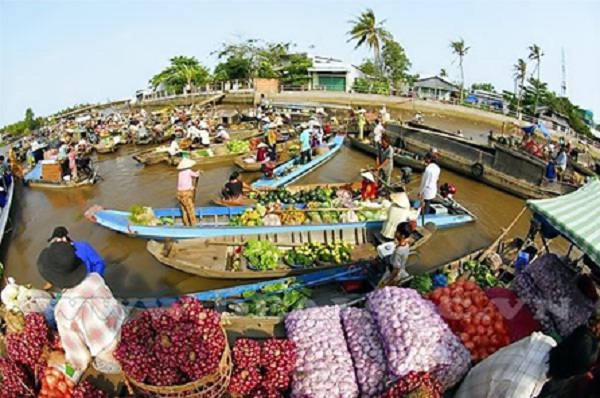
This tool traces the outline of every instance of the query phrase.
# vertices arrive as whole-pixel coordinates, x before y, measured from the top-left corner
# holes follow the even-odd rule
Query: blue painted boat
[[[256,189],[265,188],[273,188],[284,187],[294,182],[313,171],[335,156],[339,151],[343,145],[345,135],[336,135],[332,142],[328,144],[329,148],[328,152],[319,156],[314,157],[311,161],[303,165],[296,166],[299,160],[299,156],[286,162],[275,168],[273,178],[263,177],[252,183],[252,188]],[[297,166],[297,168],[292,168]]]
[[[375,270],[371,270],[368,263],[341,266],[294,277],[276,279],[268,281],[247,284],[226,288],[206,291],[179,296],[174,296],[159,298],[135,299],[122,299],[121,302],[126,306],[132,308],[155,308],[168,307],[184,296],[190,296],[202,301],[218,302],[223,301],[232,301],[241,299],[242,293],[250,291],[258,292],[263,288],[272,284],[293,282],[295,287],[302,287],[313,288],[333,283],[368,280],[373,286],[378,274]]]
[[[229,207],[214,206],[196,208],[197,225],[193,227],[184,226],[180,223],[170,226],[148,226],[132,224],[129,219],[130,213],[126,211],[110,210],[101,210],[86,213],[86,217],[95,223],[115,231],[135,237],[158,240],[167,238],[176,239],[207,238],[214,237],[259,234],[269,234],[320,231],[332,229],[352,229],[356,228],[381,229],[384,221],[364,221],[349,223],[331,223],[274,226],[232,226],[228,225],[231,218],[241,214],[251,206],[243,206]],[[430,221],[440,229],[460,226],[475,221],[476,217],[468,210],[456,202],[443,201],[438,203],[447,210],[438,214],[430,214],[418,218],[418,225],[421,226]],[[182,216],[180,208],[169,208],[165,209],[154,209],[154,213],[157,218],[166,217],[180,219]]]
[[[42,162],[38,162],[33,169],[24,175],[24,180],[27,186],[32,187],[54,189],[63,189],[76,188],[95,184],[97,181],[97,171],[96,171],[82,179],[75,181],[51,181],[43,179],[42,174]]]

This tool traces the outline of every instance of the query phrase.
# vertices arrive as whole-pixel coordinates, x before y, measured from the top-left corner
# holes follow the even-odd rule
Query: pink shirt
[[[199,178],[199,173],[195,172],[190,169],[179,171],[177,189],[179,191],[186,191],[194,189],[193,178]]]

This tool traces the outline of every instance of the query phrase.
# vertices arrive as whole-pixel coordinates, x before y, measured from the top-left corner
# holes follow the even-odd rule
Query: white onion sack
[[[298,357],[295,371],[293,375],[291,389],[293,397],[308,396],[312,398],[357,398],[359,394],[351,356],[348,350],[341,323],[339,306],[327,306],[294,311],[287,316],[285,322],[288,338],[296,344]]]
[[[462,379],[469,369],[471,361],[470,353],[453,333],[437,312],[434,304],[422,298],[416,290],[394,287],[387,287],[368,294],[367,305],[377,323],[388,358],[388,370],[393,378],[401,378],[411,371],[428,371],[443,384],[444,389],[450,388]]]
[[[347,342],[354,364],[356,376],[362,397],[368,398],[377,396],[385,390],[386,382],[388,381],[385,354],[382,341],[375,322],[368,310],[356,308],[348,308],[341,311],[342,320]]]

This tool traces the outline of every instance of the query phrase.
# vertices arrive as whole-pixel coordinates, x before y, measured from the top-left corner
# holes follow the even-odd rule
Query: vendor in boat
[[[303,129],[299,137],[300,142],[301,146],[301,164],[305,164],[312,161],[311,135],[311,132],[307,124],[303,124],[299,126]]]
[[[268,149],[268,145],[262,142],[257,146],[256,158],[256,162],[258,163],[262,163],[268,160],[268,154],[269,150]]]
[[[171,135],[171,141],[169,147],[167,151],[171,157],[178,156],[181,152],[177,139],[175,135]]]
[[[556,156],[556,166],[558,173],[558,179],[561,180],[563,179],[565,171],[566,171],[568,161],[568,157],[565,145],[561,145],[561,146]]]
[[[366,123],[366,118],[365,116],[366,110],[362,109],[361,108],[358,112],[357,118],[357,122],[359,137],[358,137],[360,141],[364,140],[364,130]]]
[[[411,214],[411,205],[408,196],[403,188],[397,188],[395,192],[390,195],[390,200],[392,203],[388,210],[388,214],[381,231],[381,235],[385,238],[391,241],[395,238],[396,230],[399,224],[409,221]]]
[[[397,286],[404,280],[410,276],[406,271],[407,262],[410,252],[410,248],[409,239],[411,235],[411,228],[409,222],[402,222],[396,227],[395,236],[396,246],[392,254],[390,261],[391,271],[389,276],[385,282],[384,281],[385,286]]]
[[[271,161],[275,162],[277,159],[277,133],[275,129],[270,129],[267,131],[266,138],[266,142],[268,146],[268,156]]]
[[[96,370],[109,374],[120,373],[120,366],[113,355],[119,340],[120,329],[127,316],[125,309],[115,298],[102,277],[95,273],[88,273],[84,263],[77,256],[73,246],[65,242],[55,242],[41,252],[37,262],[38,271],[47,282],[62,290],[60,297],[54,309],[54,314],[66,359],[76,370],[85,371],[91,362]]]
[[[75,241],[70,237],[68,229],[62,225],[54,229],[52,234],[48,240],[49,243],[63,242],[68,243],[74,247],[76,256],[85,264],[88,273],[96,273],[103,277],[105,276],[105,264],[103,259],[90,243],[83,241]]]
[[[377,184],[374,176],[371,171],[363,171],[361,174],[362,178],[361,189],[361,197],[363,201],[369,201],[377,198]]]
[[[421,179],[421,181],[418,198],[422,201],[421,205],[423,214],[429,214],[431,211],[431,202],[437,195],[439,177],[441,171],[436,162],[437,156],[437,151],[430,151],[425,156],[424,160],[426,167]]]
[[[225,185],[222,190],[222,195],[224,199],[229,200],[235,200],[240,199],[244,196],[244,192],[248,187],[241,179],[240,174],[235,170],[230,176],[228,181]]]
[[[381,148],[378,152],[378,154],[375,168],[378,173],[379,180],[387,185],[391,185],[391,181],[394,164],[394,150],[390,143],[390,137],[384,134],[381,140]]]
[[[380,151],[382,146],[382,138],[385,132],[385,129],[383,125],[379,119],[375,119],[375,125],[376,125],[373,132],[373,140],[378,151]]]
[[[219,143],[223,143],[229,141],[231,137],[223,125],[219,125],[217,128],[217,133],[215,137],[215,142]]]
[[[195,205],[195,194],[197,182],[201,173],[193,171],[192,167],[197,163],[189,158],[183,158],[177,167],[179,171],[177,189],[177,198],[180,204],[182,213],[183,222],[185,226],[195,226],[196,222]]]

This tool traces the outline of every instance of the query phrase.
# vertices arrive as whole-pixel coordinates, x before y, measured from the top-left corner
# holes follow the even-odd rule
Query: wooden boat
[[[303,165],[298,165],[299,157],[290,160],[279,166],[275,169],[273,178],[263,177],[254,182],[251,187],[255,189],[269,187],[273,188],[286,186],[290,184],[313,171],[335,156],[339,151],[343,145],[345,135],[337,135],[330,144],[328,144],[329,151],[321,155],[314,156],[311,161]]]
[[[263,163],[254,161],[252,162],[246,162],[245,160],[249,158],[256,159],[256,153],[255,151],[248,155],[244,155],[240,156],[235,159],[234,164],[243,172],[260,172],[262,167]],[[281,152],[278,148],[278,158],[276,162],[276,166],[280,166],[282,164],[286,162],[291,159],[287,150],[292,143],[295,143],[291,140],[288,145],[287,143]]]
[[[160,147],[151,149],[138,152],[132,156],[137,162],[146,165],[152,165],[157,164],[163,162],[167,162],[169,158],[168,147]]]
[[[277,278],[301,274],[339,266],[333,263],[325,265],[302,268],[293,268],[282,262],[278,269],[266,271],[256,271],[248,267],[245,259],[241,256],[240,269],[234,269],[233,262],[235,257],[240,257],[236,252],[241,247],[250,239],[267,240],[273,242],[283,250],[289,250],[308,242],[318,242],[325,243],[333,241],[341,241],[355,245],[351,258],[353,262],[372,259],[376,257],[376,253],[372,237],[365,228],[358,228],[347,230],[338,230],[334,227],[328,230],[313,232],[303,232],[283,233],[271,235],[246,235],[204,239],[192,239],[179,242],[164,242],[150,241],[147,245],[147,249],[159,262],[188,273],[206,278],[225,279],[258,279]],[[415,250],[429,240],[436,229],[434,224],[429,224],[419,228],[413,233],[414,244],[411,244],[411,250]]]
[[[417,159],[414,154],[406,151],[399,150],[394,156],[394,166],[407,166],[416,171],[423,171],[426,166],[422,159]],[[377,149],[371,142],[362,142],[356,138],[352,137],[349,137],[350,142],[352,147],[356,148],[363,152],[368,153],[377,157],[378,153]]]
[[[573,191],[575,187],[567,184],[546,182],[544,178],[545,170],[545,164],[540,160],[535,162],[515,151],[504,147],[491,147],[472,143],[466,140],[444,134],[412,128],[408,129],[401,125],[389,123],[387,129],[395,146],[405,148],[410,152],[425,153],[433,147],[438,149],[440,155],[436,161],[441,167],[458,173],[482,182],[504,191],[525,199],[553,197]]]
[[[129,218],[131,214],[126,211],[95,209],[86,213],[89,220],[114,231],[135,237],[161,240],[167,238],[177,239],[206,238],[226,236],[231,236],[302,232],[316,232],[330,229],[334,227],[341,230],[347,229],[364,228],[381,229],[384,221],[363,221],[348,223],[334,223],[270,226],[230,226],[229,221],[235,216],[241,215],[249,206],[226,207],[215,206],[196,208],[197,225],[192,227],[183,226],[181,222],[181,212],[180,208],[154,209],[154,214],[159,219],[163,217],[175,219],[175,225],[149,226],[132,224]],[[475,221],[476,217],[465,208],[456,202],[444,200],[440,200],[433,203],[439,206],[440,214],[428,214],[423,217],[419,217],[418,222],[421,226],[428,222],[432,222],[440,229],[460,226]],[[300,209],[306,205],[295,205]]]
[[[116,144],[108,145],[109,146],[102,144],[98,144],[96,145],[92,145],[92,146],[97,153],[102,154],[107,154],[116,152],[118,150],[118,146]]]
[[[53,181],[45,180],[41,177],[42,165],[38,162],[35,167],[24,176],[24,181],[26,185],[32,188],[61,189],[70,189],[82,187],[96,184],[98,180],[97,169],[90,175],[83,179],[75,181],[71,180],[67,181],[62,180],[60,181]]]
[[[6,202],[3,208],[0,209],[0,245],[6,232],[6,227],[11,209],[14,196],[14,190],[15,184],[14,179],[7,188],[7,193]],[[2,268],[0,265],[0,276],[2,273]]]

